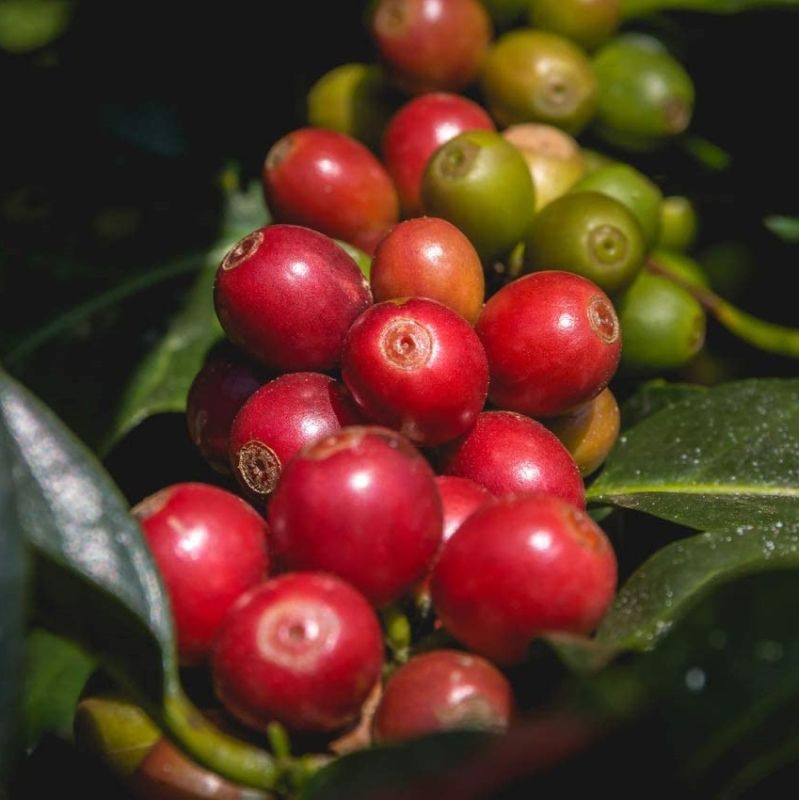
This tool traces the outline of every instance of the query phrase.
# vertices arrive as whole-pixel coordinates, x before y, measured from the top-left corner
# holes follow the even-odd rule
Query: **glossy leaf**
[[[779,215],[773,215],[765,218],[764,223],[769,230],[785,242],[792,243],[799,242],[799,218]]]
[[[73,717],[82,689],[95,667],[95,662],[80,648],[73,643],[40,629],[30,631],[27,642],[27,654],[22,716],[22,737],[25,750],[31,750],[47,732],[65,739],[71,739]]]
[[[661,379],[656,379],[643,384],[621,407],[622,429],[625,430],[657,412],[680,401],[699,393],[706,391],[706,387],[694,384],[674,383],[669,383]]]
[[[700,530],[734,530],[742,526],[758,527],[799,522],[799,380],[764,379],[735,382],[721,385],[668,406],[623,433],[599,476],[586,492],[592,504],[620,506],[644,512]]]

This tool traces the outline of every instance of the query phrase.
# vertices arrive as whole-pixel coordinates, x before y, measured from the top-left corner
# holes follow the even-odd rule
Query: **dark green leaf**
[[[95,665],[93,660],[80,648],[73,643],[40,629],[35,629],[28,635],[25,683],[22,714],[22,737],[25,748],[29,750],[36,746],[44,734],[50,733],[71,740],[74,712],[82,690]]]
[[[730,165],[732,161],[731,155],[713,142],[695,135],[686,135],[680,141],[686,152],[702,165],[714,171],[720,172],[726,170]]]
[[[772,215],[764,219],[764,223],[767,228],[784,241],[790,243],[794,243],[799,242],[799,218],[779,215]]]
[[[219,263],[231,245],[253,230],[267,224],[268,218],[260,185],[253,183],[246,193],[233,193],[229,195],[224,228],[219,241],[206,255],[204,265],[182,307],[171,323],[165,336],[135,370],[124,394],[116,420],[100,451],[106,451],[131,430],[148,417],[159,413],[184,411],[190,385],[202,365],[206,352],[223,335],[214,310],[212,288]]]
[[[586,492],[592,504],[610,504],[645,512],[700,530],[733,530],[745,526],[766,527],[778,523],[789,524],[799,521],[799,380],[764,379],[729,383],[701,392],[660,410],[623,434],[599,476]]]
[[[0,617],[0,707],[0,788],[17,752],[19,708],[23,678],[25,599],[27,579],[27,555],[12,480],[12,470],[14,466],[12,445],[4,428],[0,425],[0,606],[2,610]]]
[[[706,387],[694,384],[669,383],[661,379],[656,379],[646,383],[624,403],[621,409],[623,431],[662,409],[698,393],[706,391]]]

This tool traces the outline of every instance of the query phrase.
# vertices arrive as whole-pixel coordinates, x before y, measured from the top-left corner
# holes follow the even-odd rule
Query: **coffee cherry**
[[[586,477],[594,472],[603,464],[618,438],[620,430],[620,414],[618,405],[614,396],[610,389],[606,388],[599,395],[563,416],[548,420],[546,425],[566,447],[576,462],[582,476]]]
[[[226,351],[210,356],[196,376],[188,392],[186,413],[189,435],[205,460],[219,473],[229,473],[228,447],[231,423],[244,402],[265,382],[265,375],[247,360],[233,356]]]
[[[362,418],[343,385],[325,374],[301,372],[284,375],[266,384],[246,401],[234,420],[230,434],[229,463],[236,478],[246,491],[262,499],[269,495],[275,487],[284,464],[304,447],[325,436],[331,435],[343,427],[361,422]]]
[[[644,236],[644,242],[647,248],[653,247],[658,237],[660,228],[661,208],[663,196],[659,188],[641,172],[625,164],[614,164],[599,169],[579,181],[573,188],[572,192],[597,192],[615,199],[627,208],[638,221]]]
[[[483,486],[496,496],[519,492],[545,492],[559,497],[576,506],[585,507],[585,495],[583,483],[574,460],[561,442],[542,423],[519,414],[507,411],[490,411],[480,414],[472,430],[466,436],[441,448],[441,470],[444,474],[467,478]]]
[[[474,324],[482,308],[485,292],[484,271],[478,255],[466,236],[455,226],[442,219],[431,217],[420,217],[400,223],[384,238],[377,249],[372,267],[371,286],[375,302],[410,297],[425,297],[443,303],[466,319],[469,323]]]
[[[693,112],[694,86],[688,73],[668,52],[658,40],[648,36],[630,33],[615,37],[600,49],[592,62],[599,86],[598,104],[595,125],[596,132],[610,144],[632,151],[651,151],[687,128]]]
[[[288,371],[333,369],[338,365],[343,339],[352,322],[371,302],[371,291],[358,266],[335,241],[316,231],[294,225],[273,225],[253,231],[228,252],[218,269],[214,289],[214,301],[219,320],[229,339],[262,363],[277,370]]]
[[[401,107],[387,124],[382,142],[383,161],[397,189],[403,214],[408,217],[417,216],[422,213],[421,183],[425,167],[430,157],[438,147],[464,131],[480,129],[495,130],[494,123],[484,109],[476,103],[460,95],[443,92],[434,92],[414,98]]]
[[[242,597],[228,615],[216,641],[211,667],[215,690],[224,707],[240,721],[255,728],[263,728],[274,719],[297,731],[332,731],[355,720],[363,703],[379,678],[383,660],[382,634],[376,615],[363,596],[348,584],[332,575],[298,572],[277,577],[253,589]]]
[[[498,133],[478,130],[460,134],[441,146],[429,160],[422,180],[422,196],[425,213],[449,220],[465,233],[485,263],[503,257],[521,240],[530,224],[534,210],[534,190],[529,170],[522,154]]]
[[[452,536],[466,519],[479,508],[493,500],[493,495],[483,486],[469,479],[452,475],[441,475],[436,477],[436,482],[442,502],[443,512],[443,540],[442,544]]]
[[[695,208],[688,198],[680,196],[669,196],[664,199],[661,205],[660,228],[657,245],[668,250],[685,251],[690,250],[696,240],[698,229],[698,218]]]
[[[540,211],[544,206],[566,193],[585,173],[585,160],[578,144],[572,137],[553,126],[534,123],[524,123],[507,127],[502,133],[503,137],[519,149],[529,166],[534,187],[535,201],[535,212]]]
[[[526,275],[509,283],[487,302],[475,328],[486,350],[491,374],[489,397],[496,406],[535,416],[557,416],[592,398],[606,386],[617,369],[621,350],[621,329],[613,305],[605,293],[591,281],[572,273],[552,270]],[[544,213],[560,201],[555,201]]]
[[[370,32],[384,65],[395,83],[406,92],[413,94],[435,91],[459,91],[472,82],[477,75],[492,34],[490,18],[479,0],[378,0],[371,21]]]
[[[488,366],[482,345],[470,325],[460,316],[440,303],[424,298],[411,298],[376,304],[355,321],[346,338],[342,358],[342,376],[355,401],[366,417],[377,423],[400,431],[414,442],[432,445],[453,439],[469,429],[484,406],[488,388]]]
[[[529,22],[532,27],[553,32],[570,39],[590,51],[601,44],[615,32],[621,21],[621,0],[533,0],[529,6]]]
[[[432,733],[449,730],[478,730],[501,732],[508,728],[513,711],[513,694],[510,684],[503,674],[489,662],[479,656],[454,650],[434,650],[416,656],[397,669],[388,680],[373,721],[373,737],[378,742],[397,742]]]
[[[530,121],[554,125],[572,134],[578,133],[593,117],[597,101],[597,85],[589,59],[582,49],[561,36],[541,30],[517,29],[502,35],[492,46],[485,60],[480,80],[481,89],[490,113],[501,127]]]
[[[575,192],[563,196],[552,202],[535,217],[525,241],[524,260],[524,271],[542,270],[563,270],[583,276],[604,291],[613,294],[630,285],[643,266],[646,250],[644,239],[640,226],[630,211],[616,199],[594,192]]]
[[[374,149],[378,148],[384,128],[395,110],[393,100],[380,67],[359,63],[348,63],[336,67],[325,74],[311,87],[307,97],[307,118],[310,126],[332,130],[356,139]]]
[[[269,505],[273,552],[285,570],[320,570],[336,574],[356,587],[376,606],[383,606],[399,598],[421,579],[441,543],[442,529],[441,502],[430,466],[414,447],[397,432],[375,427],[349,427],[304,449],[287,464]]]
[[[617,569],[615,554],[602,529],[582,511],[556,497],[543,494],[508,496],[474,513],[445,545],[433,571],[431,586],[434,607],[445,629],[475,652],[503,665],[523,661],[530,641],[541,634],[556,632],[589,633],[596,627],[612,601],[616,589]]]
[[[240,595],[265,578],[269,565],[267,553],[267,526],[261,517],[243,500],[227,491],[200,483],[182,483],[168,487],[148,497],[132,509],[140,524],[167,591],[175,625],[179,658],[184,666],[206,661],[224,616]]]
[[[678,279],[691,286],[703,289],[709,289],[711,285],[710,278],[703,267],[695,260],[684,253],[660,248],[656,248],[651,253],[648,261],[665,268]]]
[[[276,221],[306,226],[353,244],[371,255],[376,245],[398,218],[398,200],[391,179],[375,156],[359,141],[338,132],[316,128],[303,128],[289,133],[272,146],[264,161],[262,176],[267,203]]]
[[[622,355],[622,367],[627,373],[646,374],[680,367],[698,353],[704,342],[706,326],[706,315],[700,303],[685,289],[664,277],[654,274],[648,270],[643,270],[635,281],[619,299],[619,317],[625,333],[625,343]]]

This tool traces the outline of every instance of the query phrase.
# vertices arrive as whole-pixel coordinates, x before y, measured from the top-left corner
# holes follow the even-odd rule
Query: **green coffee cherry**
[[[359,248],[349,243],[342,240],[336,239],[336,243],[356,262],[367,281],[371,275],[372,259],[368,254]]]
[[[614,198],[627,207],[637,219],[643,232],[646,246],[651,247],[657,239],[660,227],[662,194],[659,188],[641,172],[625,164],[618,163],[600,168],[580,181],[572,188],[572,192],[589,191],[598,192]]]
[[[641,269],[646,253],[643,237],[639,224],[627,208],[613,198],[594,192],[568,193],[546,206],[535,218],[525,242],[524,261],[525,271],[556,269],[574,272],[593,281],[605,291],[612,294],[629,286]]]
[[[502,35],[489,50],[484,63],[480,81],[483,94],[490,112],[501,126],[525,122],[541,122],[554,125],[573,134],[579,132],[594,116],[597,98],[597,83],[589,60],[584,51],[575,44],[556,34],[528,29],[517,29]]]
[[[607,40],[617,29],[621,20],[621,0],[531,0],[528,18],[532,27],[555,32],[577,43],[587,50],[592,50]]]
[[[324,75],[311,87],[307,99],[307,118],[311,126],[329,129],[351,136],[376,149],[379,145],[383,130],[399,102],[394,99],[379,67],[360,63],[349,63],[335,68]]]
[[[686,251],[692,247],[696,239],[698,228],[698,218],[695,208],[688,198],[680,196],[669,196],[664,199],[661,205],[660,224],[660,233],[658,239],[658,246],[669,250]]]
[[[663,248],[657,248],[650,253],[650,260],[673,274],[679,279],[698,288],[710,289],[710,282],[707,275],[699,263],[685,254],[677,251],[673,251]]]
[[[621,359],[621,369],[628,373],[643,374],[678,368],[684,364],[700,350],[704,342],[706,323],[706,315],[700,303],[685,289],[664,277],[645,269],[641,271],[631,286],[621,295],[616,304],[624,341]]]
[[[428,162],[422,181],[423,208],[426,214],[444,218],[462,230],[471,241],[484,263],[504,257],[524,236],[532,218],[534,206],[534,191],[529,169],[522,154],[497,132],[475,130],[462,133],[439,147]]]
[[[605,154],[593,149],[587,148],[582,148],[583,156],[586,168],[586,175],[589,175],[604,167],[618,163],[616,160]]]
[[[630,151],[643,152],[655,149],[671,137],[683,132],[687,127],[692,116],[694,100],[694,86],[688,73],[665,49],[656,39],[640,34],[625,34],[615,38],[599,50],[592,62],[599,86],[599,97],[594,129],[603,139],[611,144]]]

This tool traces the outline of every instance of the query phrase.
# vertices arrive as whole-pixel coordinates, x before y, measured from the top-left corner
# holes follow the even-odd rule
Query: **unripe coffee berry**
[[[302,128],[286,135],[273,145],[265,159],[262,174],[267,203],[276,221],[306,226],[336,238],[345,240],[371,254],[379,241],[397,220],[399,211],[396,193],[390,178],[378,160],[365,145],[346,135],[334,131],[315,128]]]
[[[556,436],[539,422],[519,414],[507,411],[481,412],[471,432],[441,449],[441,471],[445,474],[469,479],[483,486],[495,496],[521,492],[544,492],[561,498],[578,507],[585,506],[585,490],[578,468],[573,458]]]
[[[331,575],[299,572],[277,577],[255,588],[242,597],[229,614],[215,644],[212,663],[212,673],[216,693],[227,710],[245,724],[262,729],[275,719],[296,731],[333,731],[353,721],[379,677],[383,662],[383,646],[381,629],[374,611],[360,593],[345,582]]]
[[[495,130],[494,123],[484,109],[476,103],[460,95],[443,92],[433,92],[414,98],[399,109],[386,126],[382,142],[383,161],[397,188],[403,214],[408,217],[418,216],[422,211],[421,185],[425,167],[430,157],[437,148],[464,131],[480,129]]]
[[[377,423],[400,431],[410,439],[421,444],[432,445],[453,439],[470,429],[485,403],[488,387],[488,366],[480,340],[464,318],[440,303],[423,297],[377,303],[357,319],[347,335],[342,356],[342,377],[358,406],[368,418]]]
[[[234,420],[230,433],[229,461],[234,475],[247,492],[261,498],[268,496],[275,487],[284,464],[304,447],[325,436],[335,433],[344,426],[356,424],[362,420],[344,386],[329,376],[317,373],[300,372],[283,375],[264,385],[245,402]]]
[[[434,606],[444,628],[473,651],[503,665],[523,661],[530,643],[538,635],[556,632],[589,633],[596,627],[612,601],[616,589],[617,569],[615,554],[603,531],[586,513],[554,496],[538,494],[506,497],[474,513],[444,546],[430,580]]]
[[[332,239],[312,229],[291,225],[272,225],[253,231],[228,252],[218,269],[214,289],[214,302],[220,322],[229,339],[263,364],[280,371],[329,370],[338,366],[344,336],[355,318],[371,304],[371,289],[355,261]]]
[[[182,483],[168,487],[145,499],[132,509],[141,526],[168,593],[177,636],[178,653],[181,663],[187,665],[200,663],[206,660],[223,619],[234,602],[246,591],[265,579],[269,566],[267,551],[267,526],[258,513],[239,497],[216,487],[200,483]]]
[[[557,416],[592,398],[606,386],[617,369],[621,351],[621,328],[612,303],[605,293],[590,280],[568,272],[548,270],[517,278],[496,293],[486,304],[476,326],[476,330],[486,350],[491,373],[490,398],[497,406],[533,416]]]
[[[454,650],[433,650],[413,657],[392,674],[385,687],[373,721],[373,737],[378,742],[397,742],[432,733],[449,730],[477,730],[501,732],[507,729],[513,712],[513,693],[507,678],[492,664],[479,656]]]
[[[269,503],[273,553],[285,570],[319,570],[336,574],[356,587],[376,606],[383,606],[402,596],[423,577],[442,540],[442,506],[430,465],[402,435],[379,427],[348,427],[304,449],[287,464]]]

